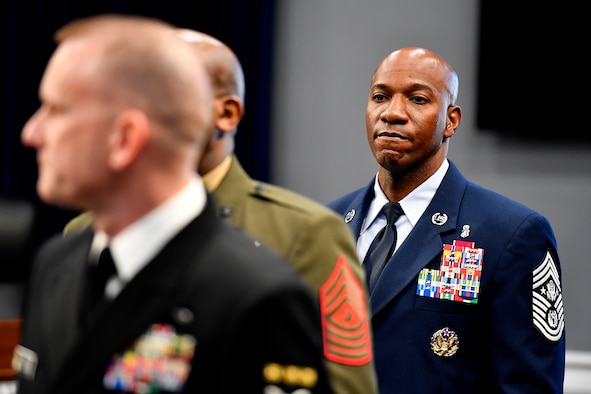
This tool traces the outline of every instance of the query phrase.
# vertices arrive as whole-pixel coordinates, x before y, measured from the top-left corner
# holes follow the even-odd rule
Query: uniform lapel
[[[216,213],[210,200],[205,211],[167,245],[123,290],[110,306],[98,323],[82,336],[76,346],[76,350],[68,359],[61,371],[57,380],[63,393],[78,393],[83,383],[93,379],[90,375],[104,374],[107,363],[111,360],[113,355],[122,352],[147,330],[151,324],[170,317],[170,313],[176,309],[187,287],[182,285],[188,265],[197,263],[199,259],[199,252],[216,232]]]
[[[376,283],[370,298],[374,315],[378,313],[385,304],[395,297],[412,281],[413,281],[421,269],[440,253],[442,249],[442,244],[441,233],[448,230],[455,228],[455,224],[449,221],[443,226],[436,228],[424,217],[422,217],[407,238],[386,265]]]
[[[359,237],[365,216],[366,216],[371,202],[374,197],[373,185],[375,181],[373,177],[371,182],[357,194],[348,207],[344,211],[343,217],[345,222],[349,225],[356,239]]]
[[[371,297],[372,310],[374,315],[378,312],[412,282],[416,282],[417,276],[420,271],[442,252],[443,245],[442,234],[454,231],[457,227],[457,219],[462,197],[466,187],[466,180],[459,173],[452,163],[442,183],[438,189],[432,201],[407,238],[386,265],[374,288]],[[441,219],[443,214],[445,215],[445,221]]]
[[[46,328],[43,331],[44,343],[48,344],[48,350],[44,356],[49,358],[47,365],[57,370],[78,338],[79,334],[79,308],[84,280],[87,259],[93,232],[88,228],[75,238],[65,249],[68,253],[62,253],[58,256],[49,256],[54,259],[61,258],[51,271],[54,277],[51,283],[51,289],[35,289],[43,291],[41,295],[44,299],[45,308],[40,312],[44,315],[41,320]]]
[[[121,352],[126,348],[148,328],[150,323],[164,315],[176,298],[172,288],[161,283],[172,281],[173,272],[166,270],[165,264],[169,257],[162,256],[153,260],[148,268],[141,271],[136,278],[126,286],[122,292],[111,304],[99,321],[86,332],[82,332],[73,352],[62,369],[57,381],[64,386],[64,392],[77,392],[76,386],[82,382],[92,380],[88,376],[104,373],[107,364],[114,354]]]

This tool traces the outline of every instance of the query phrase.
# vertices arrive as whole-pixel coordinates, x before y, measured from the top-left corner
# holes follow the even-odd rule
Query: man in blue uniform
[[[450,64],[436,53],[420,48],[403,48],[386,56],[373,74],[366,112],[366,130],[369,145],[378,165],[377,175],[365,186],[328,203],[347,222],[357,238],[357,253],[366,269],[370,294],[378,386],[381,393],[474,393],[487,391],[498,393],[562,393],[565,363],[565,342],[560,261],[557,252],[557,244],[550,223],[538,212],[468,181],[447,158],[448,145],[461,121],[461,109],[456,103],[458,92],[458,76]],[[381,228],[392,238],[382,260],[374,258],[373,239],[382,237]],[[387,224],[382,208],[397,203],[396,216]]]

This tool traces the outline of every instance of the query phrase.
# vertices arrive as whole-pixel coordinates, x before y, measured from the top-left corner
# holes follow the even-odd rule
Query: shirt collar
[[[426,209],[433,198],[449,167],[448,159],[445,159],[437,171],[430,177],[399,202],[407,218],[412,225],[414,227]],[[383,206],[389,201],[379,184],[377,174],[374,181],[374,198],[370,204],[362,230],[363,231],[369,227],[379,214]]]
[[[430,177],[400,201],[400,203],[408,219],[414,227],[430,203],[434,196],[446,173],[449,166],[447,159],[445,159],[437,171]]]
[[[173,238],[176,234],[203,211],[206,201],[206,193],[202,178],[196,174],[181,191],[140,219],[129,226],[108,242],[120,278],[125,281],[131,280],[149,261],[153,259],[169,240]],[[104,243],[107,238],[105,233],[97,232],[93,241],[92,251],[97,243]]]

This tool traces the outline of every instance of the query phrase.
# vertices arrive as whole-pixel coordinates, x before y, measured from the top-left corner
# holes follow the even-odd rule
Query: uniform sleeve
[[[247,308],[240,327],[236,327],[238,335],[235,346],[238,350],[235,354],[247,355],[248,360],[236,360],[236,370],[239,375],[232,377],[237,383],[232,386],[240,392],[258,392],[257,383],[251,380],[261,378],[265,393],[288,393],[301,391],[316,394],[333,393],[328,383],[326,368],[323,361],[320,323],[316,306],[312,295],[302,282],[298,286],[283,285],[274,292],[268,293]]]
[[[501,392],[562,392],[565,364],[565,341],[561,267],[554,234],[548,221],[538,214],[532,214],[518,227],[502,254],[494,276],[494,282],[490,288],[494,290],[489,295],[492,309],[488,323],[491,328],[494,341],[489,344],[493,362],[494,375]]]
[[[364,272],[357,258],[354,239],[350,229],[339,216],[331,214],[315,215],[307,228],[301,228],[287,257],[317,293],[323,325],[323,346],[332,387],[338,394],[377,394],[377,380],[375,375],[369,302]]]

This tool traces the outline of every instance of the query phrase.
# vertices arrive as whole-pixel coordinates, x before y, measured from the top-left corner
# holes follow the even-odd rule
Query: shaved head
[[[229,94],[237,96],[244,102],[245,90],[244,74],[238,59],[232,50],[225,44],[219,40],[207,34],[189,29],[178,29],[177,33],[180,38],[193,46],[197,51],[199,55],[203,57],[205,64],[212,82],[216,97]]]

